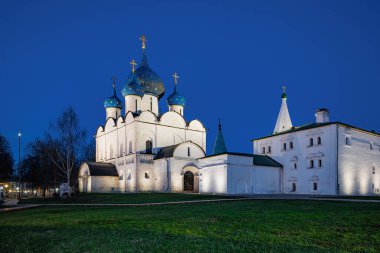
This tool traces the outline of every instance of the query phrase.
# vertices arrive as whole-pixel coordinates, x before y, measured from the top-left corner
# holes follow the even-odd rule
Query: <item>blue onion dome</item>
[[[115,83],[113,83],[113,94],[112,96],[105,99],[104,102],[104,107],[107,108],[117,108],[122,109],[122,101],[116,96]]]
[[[127,84],[122,90],[122,94],[124,97],[130,95],[134,95],[142,97],[144,96],[144,90],[137,78],[135,74],[132,72],[130,77],[131,81],[130,79]]]
[[[159,99],[164,95],[165,91],[164,87],[163,82],[161,79],[149,66],[147,58],[147,57],[144,50],[142,60],[139,67],[135,70],[134,74],[135,74],[142,87],[143,87],[144,93],[149,94],[151,94],[158,97]],[[133,77],[131,75],[128,80],[131,81]]]
[[[181,94],[177,92],[176,85],[175,85],[173,93],[167,98],[167,103],[169,106],[174,105],[176,105],[185,106],[186,102],[186,101],[185,97],[181,95]]]

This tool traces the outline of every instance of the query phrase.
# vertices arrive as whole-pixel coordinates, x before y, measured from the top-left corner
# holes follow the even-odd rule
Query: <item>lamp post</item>
[[[20,159],[20,155],[21,139],[21,132],[19,132],[18,135],[18,170],[19,182],[19,186],[18,199],[21,199],[21,170]]]

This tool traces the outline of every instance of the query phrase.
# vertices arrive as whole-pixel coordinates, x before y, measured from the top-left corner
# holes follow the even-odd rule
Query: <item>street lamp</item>
[[[21,132],[19,132],[18,135],[18,172],[19,180],[18,199],[21,199],[21,174],[20,159],[20,155],[21,139]]]

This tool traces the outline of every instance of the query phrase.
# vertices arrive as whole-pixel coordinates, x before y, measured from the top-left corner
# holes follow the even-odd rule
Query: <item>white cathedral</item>
[[[96,162],[85,162],[79,168],[79,191],[85,192],[190,192],[220,194],[312,194],[335,195],[380,195],[380,134],[373,131],[369,131],[340,122],[330,122],[328,109],[319,109],[316,113],[316,122],[297,127],[292,125],[287,105],[287,96],[284,89],[282,96],[282,103],[273,134],[252,140],[253,152],[248,154],[228,152],[225,144],[220,123],[212,155],[206,156],[206,128],[198,119],[186,121],[184,116],[186,100],[178,91],[176,87],[178,76],[173,74],[175,84],[174,91],[167,97],[168,111],[164,113],[159,113],[158,104],[165,92],[163,82],[155,72],[150,68],[145,50],[145,37],[141,36],[143,53],[139,67],[135,69],[136,61],[131,61],[132,69],[126,85],[122,90],[125,101],[125,114],[122,114],[123,102],[117,97],[114,82],[113,95],[105,100],[106,118],[105,125],[98,128],[96,134]]]

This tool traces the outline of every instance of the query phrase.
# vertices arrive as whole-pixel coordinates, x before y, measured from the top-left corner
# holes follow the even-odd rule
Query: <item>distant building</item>
[[[293,128],[287,105],[285,89],[282,95],[282,104],[273,135],[253,140],[253,154],[247,154],[228,152],[224,139],[220,122],[212,156],[206,156],[206,129],[199,120],[186,121],[184,115],[186,100],[177,90],[178,75],[174,74],[174,90],[167,98],[168,111],[164,113],[159,112],[158,102],[164,96],[165,90],[162,79],[150,68],[145,50],[145,38],[142,37],[143,56],[139,66],[135,71],[136,62],[131,61],[132,71],[122,92],[125,100],[125,113],[122,114],[123,103],[116,95],[115,82],[113,86],[113,95],[105,100],[106,118],[105,125],[98,128],[96,135],[96,162],[86,162],[81,165],[79,173],[79,190],[85,192],[128,192],[147,191],[170,192],[190,192],[232,194],[269,194],[280,193],[365,195],[379,194],[380,182],[380,135],[337,122],[329,122],[329,110],[323,109],[317,111],[317,123]]]

